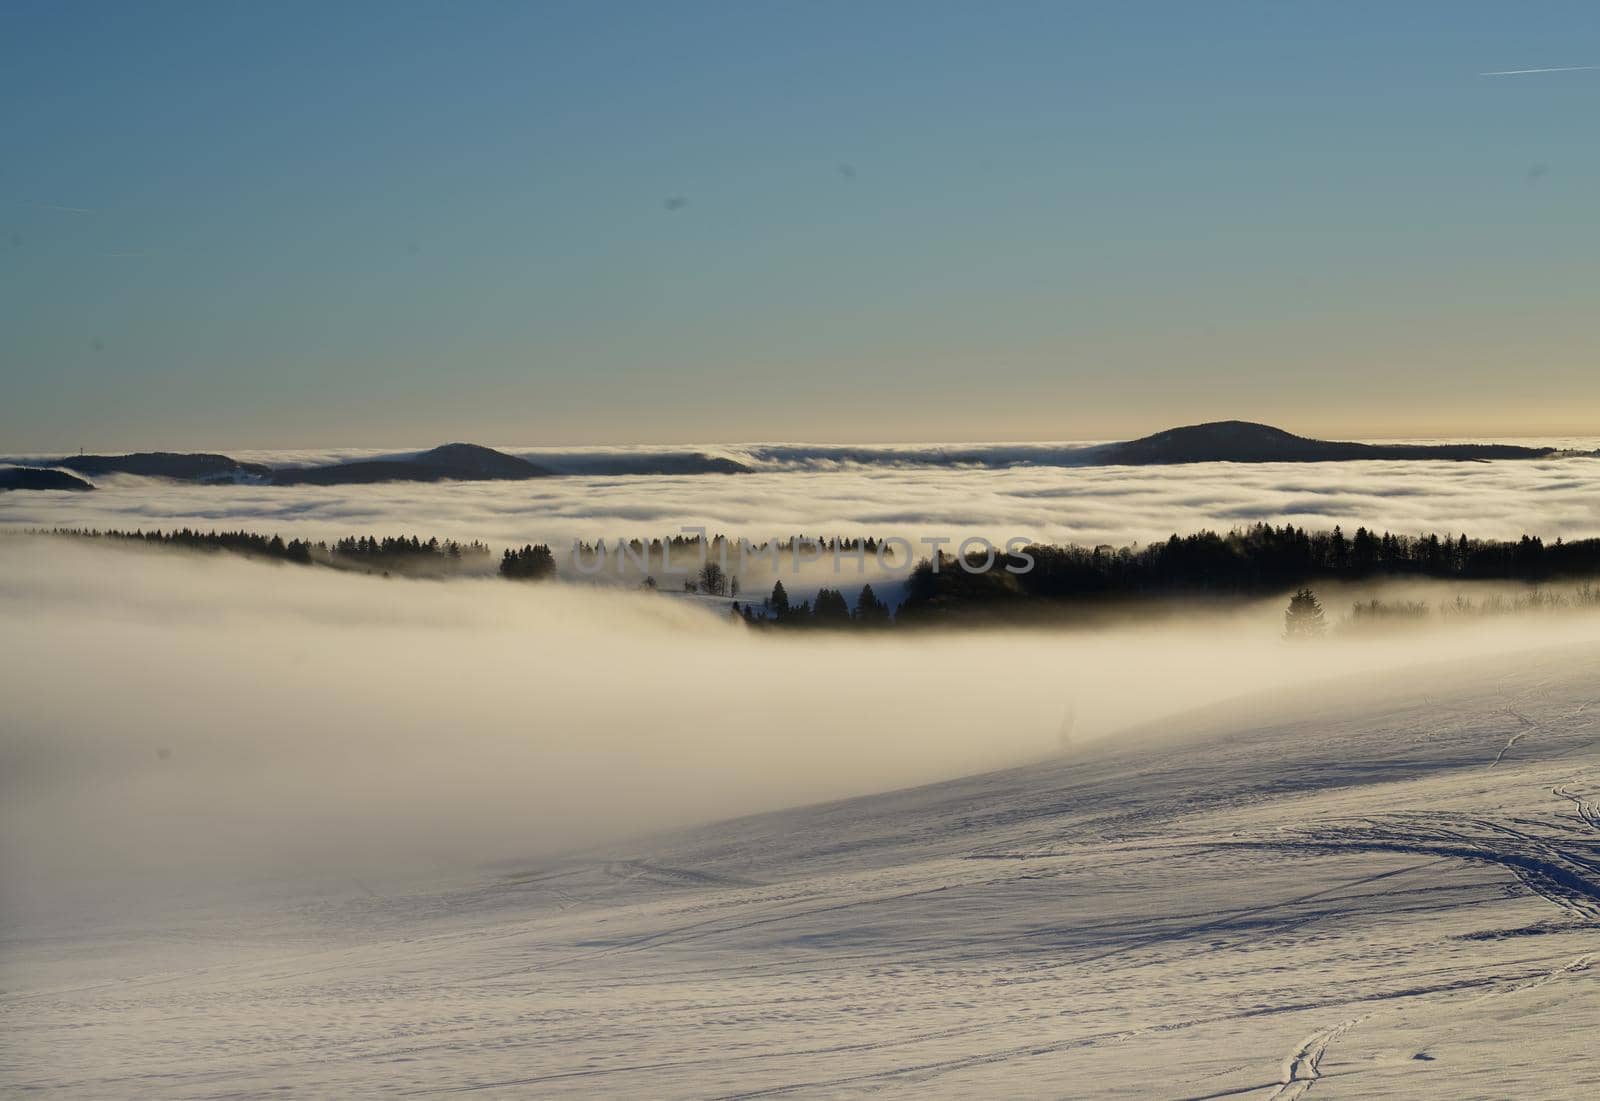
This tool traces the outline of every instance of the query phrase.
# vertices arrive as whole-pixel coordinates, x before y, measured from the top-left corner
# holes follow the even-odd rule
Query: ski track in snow
[[[703,827],[454,887],[389,888],[366,879],[345,898],[223,912],[214,928],[193,914],[141,927],[108,915],[103,933],[7,932],[0,1094],[135,1098],[319,1096],[700,1097],[1016,1096],[1184,1098],[1491,1097],[1581,1098],[1600,1092],[1588,1047],[1600,1020],[1600,756],[1594,748],[1593,649],[1420,678],[1407,674],[1350,709],[1347,685],[1245,722],[1205,713],[1150,736],[1079,747],[1058,761],[916,789]],[[1524,727],[1506,740],[1505,713]]]
[[[1574,804],[1577,817],[1592,829],[1600,830],[1600,803],[1596,803],[1573,791],[1567,785],[1563,784],[1551,789],[1556,796],[1569,800]]]
[[[1524,729],[1510,736],[1504,745],[1500,749],[1488,767],[1493,768],[1499,765],[1505,757],[1525,736],[1538,730],[1538,724],[1513,708],[1507,707],[1504,711],[1523,724]]]
[[[1304,1096],[1321,1076],[1320,1066],[1329,1046],[1345,1033],[1366,1018],[1354,1017],[1345,1020],[1331,1027],[1319,1030],[1308,1037],[1284,1060],[1280,1087],[1272,1093],[1269,1101],[1295,1101]]]

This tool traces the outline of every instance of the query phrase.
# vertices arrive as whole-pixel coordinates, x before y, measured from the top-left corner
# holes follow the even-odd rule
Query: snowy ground
[[[1081,748],[1056,761],[922,788],[747,819],[459,882],[393,892],[382,885],[187,911],[183,921],[160,925],[106,911],[49,932],[12,933],[4,947],[2,1082],[11,1094],[104,1098],[446,1095],[540,1097],[999,1096],[1186,1098],[1580,1098],[1600,1094],[1600,753],[1600,648],[1593,645],[1349,682],[1316,693],[1200,713],[1142,736]]]

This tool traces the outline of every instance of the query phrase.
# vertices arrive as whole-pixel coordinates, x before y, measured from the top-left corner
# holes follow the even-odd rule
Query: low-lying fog
[[[89,884],[105,906],[260,877],[352,877],[363,885],[534,858],[665,826],[902,786],[1026,761],[1058,750],[1064,729],[1078,742],[1231,697],[1359,672],[1600,638],[1600,615],[1502,617],[1427,627],[1399,638],[1294,645],[1281,642],[1281,600],[1161,625],[1085,632],[840,634],[749,631],[688,600],[638,592],[482,579],[440,583],[378,578],[207,555],[33,537],[0,537],[0,699],[0,848],[6,921],[44,920],[71,907]]]
[[[1147,542],[1208,527],[1223,530],[1264,520],[1324,530],[1339,524],[1403,532],[1467,533],[1477,538],[1580,538],[1600,534],[1600,458],[1563,458],[1526,463],[1370,462],[1306,464],[1198,464],[1178,467],[1016,468],[889,467],[854,464],[735,475],[542,478],[530,481],[322,487],[194,486],[124,476],[97,478],[95,493],[10,493],[0,505],[0,527],[244,527],[290,537],[329,539],[361,534],[481,539],[497,546],[535,542],[568,547],[574,539],[664,538],[691,524],[756,541],[798,534],[965,538],[970,535],[1085,544]]]

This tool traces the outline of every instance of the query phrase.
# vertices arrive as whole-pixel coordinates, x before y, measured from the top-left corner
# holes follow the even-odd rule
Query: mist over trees
[[[1303,641],[1321,637],[1327,631],[1327,623],[1320,601],[1309,588],[1302,588],[1293,593],[1285,613],[1284,637],[1292,641]]]
[[[554,556],[549,546],[545,544],[527,545],[520,549],[508,549],[504,552],[499,567],[500,577],[516,580],[543,580],[554,576],[557,568]]]
[[[1549,543],[1527,534],[1516,540],[1486,540],[1428,534],[1408,536],[1359,528],[1349,537],[1340,526],[1323,533],[1289,525],[1259,524],[1225,533],[1204,531],[1138,547],[1033,545],[1014,555],[999,554],[992,570],[969,574],[953,556],[942,556],[938,570],[926,559],[912,571],[897,621],[916,622],[1058,616],[1065,610],[1185,597],[1266,597],[1324,581],[1352,582],[1382,579],[1423,579],[1541,583],[1558,579],[1600,576],[1600,539]],[[1027,566],[1026,554],[1034,564],[1025,572],[1008,572]]]
[[[424,542],[417,536],[352,536],[330,543],[297,539],[283,540],[281,536],[242,531],[202,531],[186,528],[167,531],[72,529],[57,529],[46,534],[83,538],[93,538],[204,552],[224,552],[307,565],[317,565],[368,572],[400,572],[440,576],[483,568],[491,553],[488,545],[477,540],[468,543],[432,538]]]
[[[1340,526],[1327,532],[1260,524],[1222,534],[1206,531],[1141,546],[1033,545],[1013,554],[997,553],[988,569],[978,555],[967,561],[973,572],[949,554],[921,562],[906,575],[904,600],[894,608],[868,582],[853,593],[827,586],[799,599],[777,578],[766,597],[741,599],[740,580],[719,559],[707,556],[682,580],[683,593],[733,599],[731,614],[753,627],[841,629],[1027,623],[1060,625],[1177,607],[1194,599],[1215,602],[1295,594],[1285,615],[1285,636],[1296,638],[1392,629],[1432,619],[1600,606],[1600,589],[1588,583],[1568,595],[1538,588],[1558,579],[1600,578],[1600,538],[1548,544],[1533,535],[1507,541],[1373,532],[1361,526],[1348,538]],[[352,536],[328,543],[241,531],[201,531],[185,528],[165,532],[69,529],[34,534],[95,538],[206,552],[226,552],[288,563],[412,577],[499,576],[512,581],[543,580],[559,576],[557,555],[547,543],[505,548],[496,568],[488,544],[407,536]],[[1311,590],[1316,585],[1388,579],[1515,582],[1530,587],[1524,594],[1495,594],[1476,602],[1461,594],[1434,609],[1416,599],[1364,599],[1336,622]],[[695,536],[636,546],[666,546],[694,556],[733,544],[721,535]],[[813,540],[813,546],[868,550],[881,544],[877,539]],[[638,584],[647,591],[661,591],[651,575]]]
[[[466,544],[433,538],[423,543],[418,536],[376,538],[368,536],[341,539],[329,547],[317,546],[326,550],[334,560],[348,564],[357,564],[382,568],[401,568],[419,561],[445,561],[459,563],[472,560],[487,560],[490,554],[489,545],[476,541]]]
[[[843,590],[820,588],[813,599],[792,603],[783,582],[775,581],[770,595],[759,603],[740,604],[735,600],[732,613],[750,625],[780,628],[843,628],[888,626],[890,622],[890,607],[875,595],[870,584],[865,584],[858,594],[853,608]]]
[[[166,532],[159,530],[139,531],[72,529],[57,529],[47,533],[52,535],[102,539],[200,551],[219,551],[304,564],[312,564],[314,550],[326,556],[330,553],[328,545],[293,539],[287,542],[275,534],[270,536],[244,531],[215,531],[205,532],[184,528]]]
[[[698,572],[696,579],[698,591],[710,595],[729,595],[730,581],[727,573],[717,561],[707,561]],[[735,591],[732,595],[737,595],[736,586],[738,582],[734,581]]]

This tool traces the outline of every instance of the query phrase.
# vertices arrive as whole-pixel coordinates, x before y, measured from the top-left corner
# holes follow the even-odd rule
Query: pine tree
[[[520,551],[509,549],[504,552],[498,571],[502,577],[519,580],[538,580],[548,578],[556,573],[556,564],[552,551],[547,544],[526,545]]]
[[[1314,593],[1308,588],[1301,588],[1292,596],[1285,614],[1285,639],[1300,641],[1321,637],[1327,626],[1322,608]]]
[[[864,626],[883,626],[889,623],[889,609],[887,604],[877,597],[870,584],[866,584],[860,592],[854,614],[855,621]]]
[[[1336,525],[1329,539],[1329,564],[1333,569],[1341,571],[1347,567],[1349,556],[1349,546],[1340,526]]]

